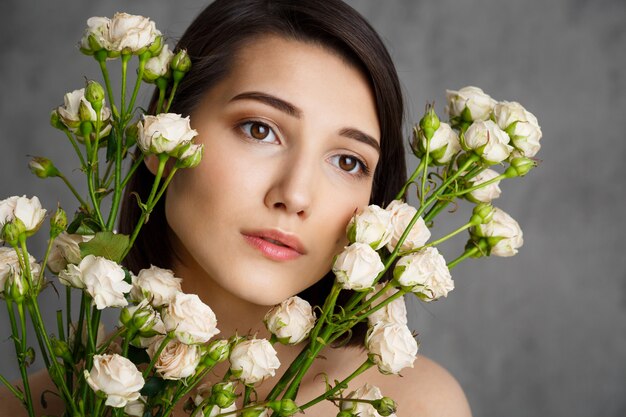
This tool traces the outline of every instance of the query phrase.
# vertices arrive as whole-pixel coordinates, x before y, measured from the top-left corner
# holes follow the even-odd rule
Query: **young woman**
[[[192,59],[192,70],[183,81],[169,111],[191,116],[192,126],[200,133],[194,141],[205,144],[205,155],[199,167],[177,173],[162,204],[154,211],[127,259],[127,266],[135,272],[152,264],[173,270],[183,281],[183,291],[196,294],[215,311],[222,335],[255,333],[260,337],[269,337],[261,322],[269,307],[297,293],[313,304],[321,304],[334,277],[329,273],[333,258],[346,245],[345,228],[352,215],[370,202],[383,206],[390,202],[405,180],[402,96],[395,68],[378,35],[358,13],[338,0],[216,0],[199,15],[179,41],[177,48],[187,50]],[[422,356],[401,376],[383,376],[374,367],[351,382],[352,390],[369,381],[398,402],[398,416],[470,416],[463,390],[445,370]],[[366,356],[362,329],[355,332],[348,347],[324,350],[300,386],[298,401],[306,401],[324,392],[324,373],[330,381],[342,379],[361,364]],[[151,156],[128,187],[119,231],[126,233],[140,215],[131,193],[146,195],[158,163]],[[307,416],[332,416],[338,414],[334,404],[323,402],[307,410]],[[303,346],[276,346],[284,370]],[[263,399],[273,384],[268,380],[256,390]],[[57,405],[51,403],[45,414],[55,414]],[[45,378],[38,376],[36,383],[44,390]],[[213,378],[223,375],[224,369],[217,369]]]

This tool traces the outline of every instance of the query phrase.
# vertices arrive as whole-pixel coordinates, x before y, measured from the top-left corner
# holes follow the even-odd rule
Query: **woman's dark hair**
[[[406,180],[403,126],[403,98],[395,67],[383,43],[375,31],[359,13],[340,0],[217,0],[208,6],[192,23],[177,44],[176,50],[186,49],[192,61],[192,68],[182,81],[170,108],[172,112],[189,115],[207,92],[229,74],[236,53],[248,43],[264,35],[277,35],[285,38],[319,45],[337,54],[363,73],[369,83],[374,95],[381,133],[381,153],[375,173],[370,203],[385,206],[393,199]],[[171,269],[175,255],[168,238],[164,199],[160,200],[141,231],[133,247],[123,263],[136,273],[141,269],[154,265]],[[119,231],[130,235],[141,213],[132,193],[137,193],[145,202],[154,178],[143,163],[125,189]],[[329,291],[335,276],[331,273],[299,295],[314,305],[321,305]],[[360,325],[354,328],[350,344],[362,345],[366,326]],[[155,109],[156,93],[150,107]]]

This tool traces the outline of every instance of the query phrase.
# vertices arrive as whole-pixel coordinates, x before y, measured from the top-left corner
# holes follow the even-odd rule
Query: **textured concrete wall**
[[[416,120],[426,100],[434,100],[441,111],[445,90],[471,84],[480,86],[497,99],[518,100],[539,117],[544,133],[540,167],[523,180],[507,184],[498,205],[514,216],[525,230],[525,244],[517,258],[468,261],[454,271],[457,288],[446,300],[430,305],[410,303],[412,325],[420,334],[422,352],[446,366],[462,383],[476,416],[626,416],[626,259],[622,243],[625,230],[626,189],[622,170],[626,149],[623,121],[626,116],[626,3],[621,0],[550,0],[397,1],[353,0],[349,3],[362,12],[381,33],[392,52]],[[61,102],[63,94],[81,85],[83,76],[98,77],[94,62],[78,53],[75,46],[89,15],[112,15],[117,9],[151,16],[168,36],[177,38],[202,6],[202,2],[109,1],[105,2],[11,0],[3,2],[2,46],[0,50],[0,154],[0,199],[15,194],[39,195],[48,208],[72,198],[60,182],[38,180],[26,170],[27,155],[45,155],[60,162],[70,150],[63,137],[46,125],[49,111]],[[15,378],[17,371],[6,357],[11,351],[5,313],[0,313],[0,373]],[[450,258],[460,251],[464,242],[456,242],[443,248]],[[449,220],[446,229],[462,219]]]

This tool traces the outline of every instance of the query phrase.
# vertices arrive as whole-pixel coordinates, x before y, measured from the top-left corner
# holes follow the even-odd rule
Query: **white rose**
[[[523,244],[523,233],[517,221],[501,209],[494,207],[493,216],[492,220],[486,224],[482,224],[476,227],[473,233],[477,234],[478,236],[490,238],[495,238],[496,244],[490,244],[491,250],[490,254],[503,257],[508,257],[517,254],[518,250]]]
[[[116,13],[110,21],[108,37],[112,50],[117,51],[121,51],[127,49],[133,52],[137,52],[151,45],[161,33],[156,28],[155,23],[146,17],[124,13]]]
[[[501,129],[508,133],[515,148],[519,150],[524,157],[532,157],[536,155],[540,148],[540,140],[542,136],[542,132],[536,117],[525,109],[522,105],[516,102],[510,102],[504,101],[495,105],[493,114],[495,121]]]
[[[425,301],[432,301],[442,297],[446,297],[448,293],[454,289],[454,284],[444,258],[435,247],[430,247],[415,253],[412,253],[401,258],[397,263],[393,271],[394,278],[402,287],[409,288],[421,299]]]
[[[367,244],[363,243],[355,243],[346,247],[342,253],[337,256],[332,269],[344,289],[349,289],[359,291],[366,290],[371,288],[378,274],[384,270],[384,266],[377,252]]]
[[[171,156],[178,157],[178,152],[180,148],[191,141],[197,134],[196,130],[191,128],[189,116],[184,118],[179,114],[166,113],[162,113],[155,116],[143,116],[143,120],[138,123],[138,133],[137,144],[144,153],[150,153],[157,154],[166,153]]]
[[[500,196],[501,192],[499,186],[500,180],[490,184],[489,184],[470,192],[468,196],[469,199],[474,202],[481,202],[488,203]],[[490,169],[486,169],[470,180],[471,187],[482,184],[499,176],[500,174],[494,170]]]
[[[14,284],[18,286],[20,294],[24,294],[25,290],[23,276],[23,272],[21,269],[19,260],[15,249],[8,247],[0,247],[0,295],[5,291],[5,286]],[[35,258],[29,254],[30,268],[32,278],[36,281],[41,271],[41,265],[35,262]]]
[[[368,322],[371,327],[379,323],[396,323],[405,325],[408,323],[407,316],[407,310],[404,297],[399,297],[368,316]],[[373,307],[379,304],[398,292],[398,290],[394,288],[389,288],[385,293],[374,301]],[[368,300],[378,292],[379,292],[385,284],[376,284],[376,291],[366,294],[366,300]]]
[[[342,411],[350,411],[353,415],[357,415],[360,417],[382,417],[373,406],[368,403],[347,401],[350,399],[373,400],[377,400],[383,398],[382,393],[378,387],[365,383],[365,384],[347,395],[345,400],[342,401],[340,407]],[[394,417],[397,415],[393,413],[388,416]]]
[[[452,129],[450,125],[444,122],[441,122],[439,127],[435,132],[433,136],[430,140],[429,155],[437,164],[447,164],[461,149],[459,138],[456,132]],[[424,135],[420,135],[419,139],[421,143],[419,145],[425,154],[428,145],[428,141]]]
[[[392,215],[393,234],[391,239],[387,246],[387,248],[391,253],[397,245],[400,238],[408,226],[411,220],[417,212],[415,208],[399,200],[394,200],[387,206],[386,210],[390,211]],[[401,251],[408,251],[422,246],[427,242],[431,235],[430,231],[421,217],[419,217],[401,246]]]
[[[306,338],[315,325],[315,318],[311,305],[305,300],[297,296],[293,296],[274,307],[265,315],[264,322],[268,330],[277,337],[280,342],[287,344],[297,344]]]
[[[200,362],[202,355],[200,348],[196,345],[189,345],[174,339],[169,341],[159,356],[154,366],[156,370],[164,379],[175,380],[185,378],[194,374]],[[157,336],[147,350],[148,355],[152,359],[164,339],[164,336]]]
[[[85,288],[92,298],[97,308],[101,310],[107,307],[122,307],[128,304],[124,294],[129,292],[132,286],[124,281],[125,275],[124,271],[121,266],[114,262],[104,258],[92,255],[88,255],[83,258],[78,266],[69,264],[66,270],[60,272],[59,276],[61,283],[78,288]]]
[[[147,400],[147,396],[140,396],[137,400],[129,401],[124,408],[124,413],[130,416],[135,417],[143,417],[145,409],[145,404]]]
[[[124,407],[127,403],[138,399],[140,395],[139,391],[142,389],[145,383],[141,373],[133,363],[128,359],[116,354],[111,355],[95,355],[93,358],[93,366],[90,372],[84,371],[86,380],[91,388],[96,392],[101,391],[107,396],[105,404],[112,407]]]
[[[162,318],[167,332],[173,331],[178,339],[182,342],[188,344],[193,344],[204,343],[220,332],[216,327],[217,321],[215,314],[208,305],[204,304],[196,294],[187,294],[180,292],[174,296],[169,305],[162,311]]]
[[[174,55],[167,44],[163,46],[163,47],[159,55],[149,59],[146,63],[144,69],[144,79],[150,82],[155,80],[160,77],[166,77],[169,71],[170,67],[170,63]]]
[[[275,375],[275,370],[279,368],[280,364],[277,353],[269,342],[264,339],[251,339],[239,343],[232,349],[229,359],[231,364],[230,368],[234,375],[246,384],[251,385],[264,380]]]
[[[347,234],[351,242],[355,242],[364,243],[370,245],[374,250],[378,250],[387,244],[391,238],[392,232],[391,213],[383,209],[376,205],[369,205],[360,213],[353,217],[347,227]]]
[[[466,86],[457,91],[451,90],[446,90],[447,105],[446,110],[451,117],[462,117],[466,121],[487,120],[489,117],[496,103],[496,101],[477,87],[471,86]],[[465,114],[463,112],[467,110]]]
[[[395,323],[379,323],[369,329],[366,338],[366,344],[371,358],[377,365],[381,373],[386,374],[398,374],[403,368],[412,367],[418,350],[418,345],[411,332],[406,325]]]
[[[85,97],[85,87],[65,94],[64,99],[64,105],[56,108],[61,121],[69,130],[75,133],[80,133],[80,125],[81,121],[90,121],[94,123],[97,121],[97,114],[90,102]],[[102,129],[100,133],[100,137],[107,136],[111,129],[109,122],[111,112],[109,108],[103,105],[100,111],[100,117],[102,124]]]
[[[140,301],[145,298],[149,299],[152,306],[156,308],[169,304],[176,294],[182,291],[181,286],[182,279],[175,277],[171,270],[159,268],[152,265],[150,268],[141,270],[138,275],[133,277],[133,287],[131,291],[131,295],[134,301]]]
[[[13,196],[1,201],[0,202],[0,230],[7,223],[17,218],[22,221],[25,227],[27,235],[32,235],[39,229],[45,218],[46,210],[42,208],[39,198],[35,196],[29,199],[25,195],[21,197],[17,196]]]
[[[87,20],[87,27],[85,30],[82,38],[80,44],[81,49],[88,51],[93,51],[93,50],[90,40],[90,36],[97,45],[93,45],[96,49],[96,50],[103,49],[111,50],[111,46],[108,35],[109,31],[110,19],[106,17],[92,17]]]
[[[474,150],[477,154],[481,156],[483,160],[490,164],[498,163],[507,159],[513,150],[513,146],[507,145],[510,141],[508,134],[501,129],[492,121],[478,121],[473,123],[467,130],[463,136],[463,145],[466,150]]]
[[[48,268],[54,273],[57,274],[61,271],[66,268],[68,264],[78,264],[81,260],[79,243],[87,242],[93,238],[93,235],[87,235],[69,234],[63,231],[54,241],[52,245],[47,264]]]

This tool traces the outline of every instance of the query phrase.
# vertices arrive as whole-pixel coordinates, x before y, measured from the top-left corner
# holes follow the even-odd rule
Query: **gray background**
[[[626,231],[624,217],[626,194],[623,170],[626,147],[623,124],[626,114],[626,1],[555,0],[551,1],[484,0],[423,2],[370,0],[348,2],[362,12],[382,35],[395,59],[415,121],[427,100],[435,100],[441,113],[445,88],[457,89],[468,84],[480,86],[497,100],[518,100],[537,116],[543,129],[541,166],[523,180],[502,184],[505,192],[497,204],[519,221],[525,231],[525,245],[516,258],[476,260],[464,263],[454,271],[457,289],[444,301],[429,305],[410,303],[411,324],[420,334],[421,352],[445,365],[462,383],[476,416],[626,416],[626,258],[620,239]],[[202,7],[202,2],[111,1],[98,3],[65,0],[52,2],[2,1],[0,80],[3,92],[0,101],[0,199],[17,194],[38,195],[49,210],[59,201],[73,201],[59,180],[39,181],[26,169],[27,155],[47,155],[62,167],[71,147],[61,134],[47,126],[49,110],[61,103],[63,94],[82,85],[84,76],[99,79],[95,62],[79,53],[75,46],[90,15],[110,16],[119,10],[151,16],[168,36],[176,39]],[[0,313],[0,372],[11,379],[19,375],[9,358],[13,346],[7,339],[7,313]],[[448,257],[456,256],[464,244],[463,239],[442,248]],[[452,216],[444,221],[446,231],[464,220]],[[40,243],[34,253],[43,253]]]

